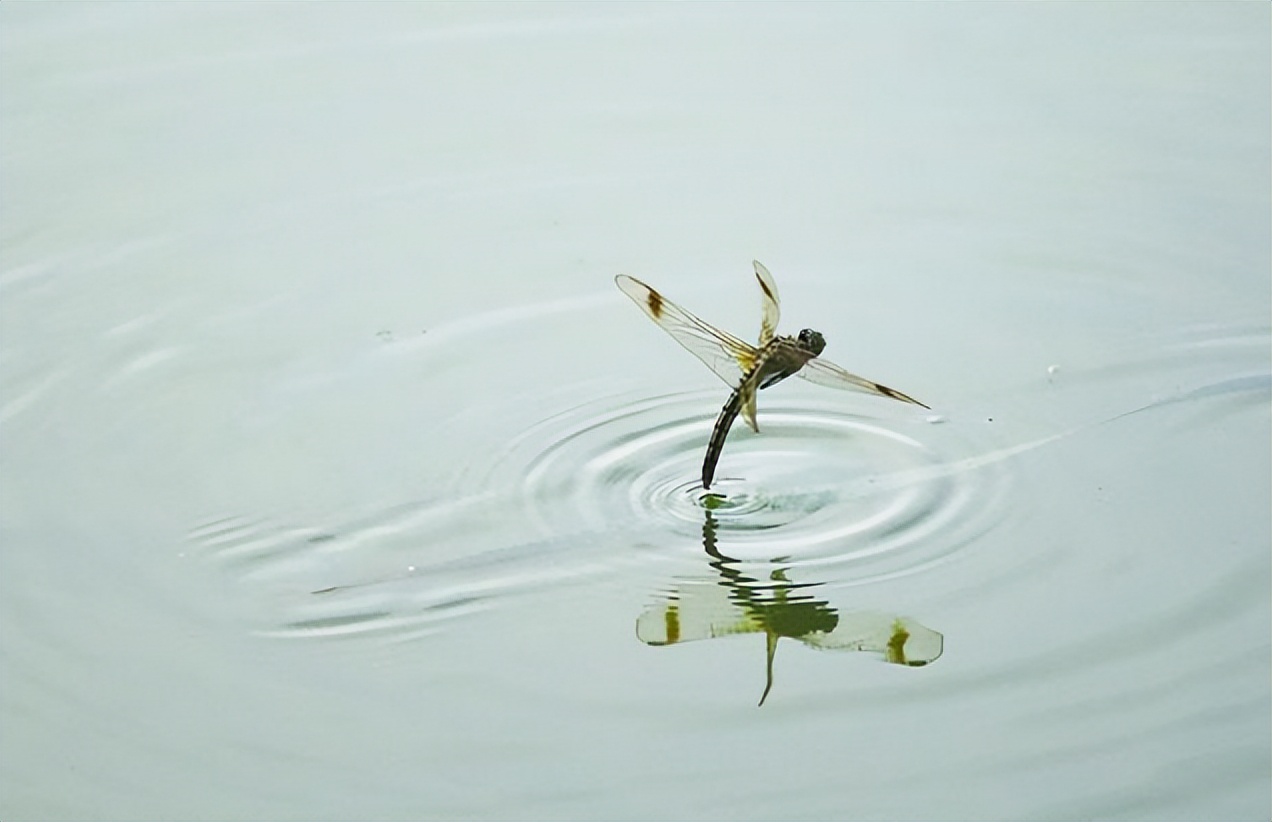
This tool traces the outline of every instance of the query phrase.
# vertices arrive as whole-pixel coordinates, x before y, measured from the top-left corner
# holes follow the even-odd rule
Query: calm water
[[[1272,813],[1270,360],[1269,7],[1263,4],[705,6],[337,5],[6,5],[0,6],[0,678],[0,815],[5,819],[1260,819]],[[746,339],[759,328],[751,259],[766,262],[783,290],[786,333],[813,326],[830,340],[825,357],[932,404],[933,413],[790,380],[760,395],[760,435],[734,427],[709,502],[695,483],[709,430],[728,389],[638,312],[612,282],[626,272]]]

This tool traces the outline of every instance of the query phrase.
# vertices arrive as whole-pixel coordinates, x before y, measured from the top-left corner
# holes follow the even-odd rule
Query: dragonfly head
[[[804,329],[799,332],[797,340],[800,348],[810,353],[815,357],[820,355],[826,345],[824,337],[817,331],[810,329]]]

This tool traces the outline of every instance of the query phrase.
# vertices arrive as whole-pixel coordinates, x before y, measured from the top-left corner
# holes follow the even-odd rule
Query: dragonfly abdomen
[[[743,390],[739,388],[734,390],[722,408],[713,428],[706,452],[702,469],[702,481],[704,490],[709,490],[717,464],[722,452],[726,438],[734,421],[740,412],[742,405]]]
[[[702,476],[704,490],[709,490],[715,469],[731,426],[742,409],[745,395],[771,386],[797,372],[809,358],[808,354],[789,344],[789,338],[779,338],[774,340],[762,350],[752,371],[733,392],[723,407],[715,423],[704,460]]]

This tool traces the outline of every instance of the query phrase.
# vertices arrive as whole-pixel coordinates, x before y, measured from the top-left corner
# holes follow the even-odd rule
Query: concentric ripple
[[[996,466],[970,472],[962,460],[975,450],[925,419],[881,420],[850,415],[827,401],[763,404],[758,436],[739,423],[731,433],[710,493],[697,480],[719,393],[694,392],[664,395],[634,402],[618,396],[574,408],[542,422],[517,439],[490,472],[520,478],[526,505],[538,527],[550,533],[584,527],[600,530],[617,522],[635,522],[654,532],[698,540],[707,507],[737,558],[765,559],[782,557],[798,564],[851,563],[853,580],[910,572],[940,560],[990,526],[1001,511],[1002,475]]]

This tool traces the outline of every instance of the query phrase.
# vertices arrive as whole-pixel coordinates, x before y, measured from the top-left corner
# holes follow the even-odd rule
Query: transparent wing
[[[758,261],[753,261],[754,270],[762,292],[762,321],[758,347],[763,348],[776,336],[776,331],[780,318],[780,299],[776,285],[769,271]]]
[[[923,666],[939,658],[943,651],[943,635],[911,619],[871,612],[840,613],[839,622],[833,631],[812,633],[798,637],[801,642],[817,649],[873,652],[882,654],[887,662],[912,666]]]
[[[637,636],[641,641],[651,645],[665,645],[743,633],[764,632],[763,624],[730,598],[728,589],[717,583],[704,583],[679,586],[664,602],[648,607],[638,618],[636,628]]]
[[[859,390],[928,408],[925,404],[894,389],[853,374],[830,362],[819,358],[812,358],[796,374],[800,377],[816,384],[838,389]]]
[[[703,321],[666,298],[645,283],[626,275],[619,275],[614,279],[619,288],[628,296],[656,323],[686,349],[698,358],[732,388],[736,388],[744,375],[754,368],[758,351],[755,347]]]

